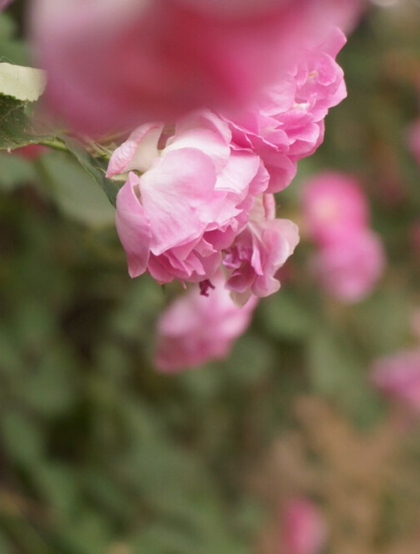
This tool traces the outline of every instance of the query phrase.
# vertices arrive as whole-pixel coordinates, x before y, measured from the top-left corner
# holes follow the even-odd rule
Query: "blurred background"
[[[346,74],[348,98],[327,116],[325,142],[314,156],[300,163],[298,177],[278,198],[280,213],[301,225],[302,242],[285,267],[281,292],[260,302],[250,330],[236,342],[229,359],[173,375],[162,375],[153,368],[154,331],[157,317],[177,289],[162,288],[146,276],[131,281],[127,274],[125,257],[113,227],[113,210],[102,191],[65,153],[44,151],[0,152],[0,554],[418,554],[420,547],[420,146],[413,125],[420,116],[420,4],[414,0],[378,1],[370,7],[338,58]],[[355,177],[370,201],[371,227],[381,237],[387,265],[371,291],[358,302],[344,301],[320,285],[312,267],[317,248],[305,234],[301,197],[307,180],[323,171],[338,171]],[[21,32],[24,2],[18,2],[0,17],[0,56],[3,61],[31,64]],[[407,382],[382,387],[372,376],[372,363],[408,350],[414,353]],[[404,357],[397,369],[402,376],[407,367]]]

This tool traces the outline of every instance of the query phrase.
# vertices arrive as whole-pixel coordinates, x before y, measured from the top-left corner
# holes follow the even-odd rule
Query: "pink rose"
[[[204,107],[235,110],[253,101],[263,86],[284,72],[304,48],[319,40],[334,23],[347,19],[359,2],[355,0],[266,0],[257,3],[243,0],[233,2],[192,0],[84,0],[33,0],[31,13],[33,41],[39,64],[48,70],[47,99],[56,112],[80,131],[101,133],[133,127],[133,121],[138,124],[155,119],[171,120],[191,110]]]
[[[385,256],[382,243],[377,235],[368,229],[357,231],[349,229],[337,235],[326,244],[321,246],[314,257],[313,264],[315,273],[320,283],[327,293],[344,302],[350,303],[359,301],[366,297],[373,289],[382,275],[385,265]]]
[[[223,278],[220,273],[213,279],[214,290],[209,290],[207,296],[200,293],[199,286],[194,286],[186,293],[175,300],[163,313],[160,317],[157,324],[157,342],[154,360],[156,367],[163,372],[175,372],[200,365],[211,360],[226,358],[229,354],[234,340],[244,333],[250,323],[252,315],[257,303],[257,299],[252,297],[242,309],[235,305],[225,287]]]
[[[258,198],[251,213],[247,227],[237,236],[233,243],[225,252],[224,266],[228,271],[227,288],[231,290],[235,299],[239,303],[246,302],[251,295],[265,297],[278,291],[280,287],[280,282],[276,274],[293,252],[299,241],[298,227],[289,220],[281,219],[275,219],[275,201],[273,195],[267,194]]]
[[[355,179],[343,173],[329,171],[318,174],[310,179],[304,184],[302,196],[303,215],[305,228],[310,239],[320,244],[328,243],[338,234],[352,233],[367,228],[369,223],[369,208],[366,196]]]
[[[120,189],[117,198],[116,227],[122,244],[127,253],[129,272],[133,278],[147,271],[161,284],[175,280],[197,282],[212,278],[222,261],[222,250],[230,246],[234,239],[246,226],[256,197],[267,188],[268,176],[258,157],[251,152],[232,149],[230,145],[230,132],[226,124],[210,112],[197,112],[177,122],[174,135],[167,139],[161,152],[157,148],[162,136],[163,125],[147,124],[134,131],[127,141],[114,152],[108,168],[108,176],[136,169],[145,173],[140,176],[130,171],[127,183]]]
[[[371,369],[371,379],[375,386],[391,398],[395,400],[399,400],[407,405],[416,412],[420,412],[420,348],[410,349],[393,355],[379,359],[373,365]]]
[[[324,547],[326,536],[326,525],[320,511],[314,503],[303,497],[295,497],[287,502],[284,508],[282,525],[283,535],[283,545],[284,551],[288,554],[319,554]]]
[[[227,120],[232,130],[234,142],[243,148],[250,148],[260,155],[270,175],[270,192],[277,192],[289,184],[295,175],[297,161],[312,154],[324,140],[324,119],[330,108],[338,104],[347,95],[342,70],[335,61],[335,57],[345,43],[345,37],[338,28],[332,28],[327,40],[302,51],[286,73],[280,74],[277,83],[265,89],[254,106],[238,116]]]

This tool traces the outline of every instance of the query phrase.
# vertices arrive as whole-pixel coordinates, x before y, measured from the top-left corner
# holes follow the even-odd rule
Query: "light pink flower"
[[[283,514],[282,528],[283,532],[283,551],[287,554],[319,554],[325,545],[326,533],[326,525],[321,513],[317,506],[309,500],[303,497],[296,497],[289,500],[284,507]]]
[[[420,348],[409,349],[390,356],[379,359],[373,365],[371,369],[371,379],[375,386],[387,395],[392,399],[401,401],[407,405],[416,412],[420,413]]]
[[[360,2],[352,0],[266,0],[259,2],[240,0],[234,2],[190,0],[52,0],[33,0],[32,5],[32,33],[39,64],[47,69],[49,77],[46,95],[51,106],[77,129],[89,133],[132,128],[134,121],[138,124],[155,119],[172,119],[196,108],[236,109],[252,101],[264,85],[280,75],[306,46],[311,45],[327,32],[333,23],[345,20]]]
[[[268,194],[259,197],[255,203],[247,226],[236,238],[231,246],[225,250],[224,267],[229,270],[226,287],[232,291],[234,299],[239,303],[246,302],[252,294],[259,297],[264,297],[272,294],[281,288],[276,274],[293,252],[299,241],[298,227],[289,220],[281,219],[275,219],[275,201],[273,195]]]
[[[409,128],[407,134],[408,145],[410,149],[418,164],[420,165],[420,119],[416,120]]]
[[[117,198],[116,227],[122,244],[127,254],[130,276],[135,277],[147,271],[160,283],[176,280],[198,282],[211,278],[222,262],[222,250],[230,246],[235,237],[245,228],[256,197],[267,188],[268,176],[258,157],[253,152],[230,149],[230,132],[226,124],[209,111],[195,113],[177,122],[174,135],[169,138],[161,153],[157,149],[163,127],[158,124],[147,124],[137,129],[123,145],[114,152],[108,168],[108,177],[134,169],[145,172],[140,176],[130,171],[127,183],[120,189]]]
[[[303,185],[302,201],[304,224],[309,238],[319,244],[329,243],[338,234],[352,233],[367,228],[369,223],[369,206],[365,195],[356,180],[347,174],[331,171],[321,173],[312,178]]]
[[[370,293],[376,285],[384,270],[385,264],[385,256],[382,243],[378,236],[368,229],[357,231],[349,229],[335,235],[327,244],[321,246],[315,255],[313,262],[314,271],[321,285],[327,293],[344,302],[350,303],[360,301]]]
[[[255,105],[235,118],[227,119],[232,130],[234,142],[242,147],[250,148],[260,155],[270,175],[270,192],[277,192],[289,184],[295,175],[297,161],[312,154],[324,140],[324,119],[330,108],[338,104],[347,95],[341,67],[335,61],[335,57],[345,43],[345,37],[338,28],[332,28],[327,39],[309,49],[305,49],[296,57],[296,61],[286,73],[280,74],[278,82],[263,91]]]
[[[197,366],[211,360],[226,358],[229,354],[233,343],[246,329],[250,323],[252,315],[257,303],[257,299],[252,297],[242,309],[235,305],[225,287],[223,278],[220,273],[213,280],[214,290],[209,290],[207,296],[200,294],[199,286],[194,286],[186,293],[175,300],[163,313],[158,320],[157,329],[157,342],[154,360],[156,367],[161,371],[170,373]]]

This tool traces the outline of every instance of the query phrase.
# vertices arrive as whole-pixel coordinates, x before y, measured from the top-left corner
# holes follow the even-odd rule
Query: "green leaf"
[[[46,74],[43,70],[4,63],[0,63],[0,94],[22,101],[35,102],[43,93],[46,86]]]
[[[298,340],[306,336],[309,332],[314,323],[309,310],[302,300],[291,290],[286,289],[271,297],[262,301],[260,307],[261,316],[261,321],[267,333],[278,339]]]
[[[45,179],[49,179],[50,191],[59,208],[67,215],[83,223],[93,227],[100,227],[113,225],[114,219],[114,210],[104,194],[97,186],[97,179],[93,177],[94,170],[87,172],[86,167],[82,167],[66,153],[51,152],[43,157],[41,162],[45,173]]]
[[[0,191],[10,191],[17,188],[21,185],[36,182],[36,173],[31,162],[23,157],[4,152],[0,152],[0,165],[1,169],[0,180]]]
[[[312,334],[307,344],[308,361],[311,380],[316,392],[333,398],[337,401],[360,423],[368,423],[377,417],[379,407],[375,394],[368,384],[365,364],[352,347],[343,338],[332,330],[321,327]]]
[[[11,150],[31,144],[36,144],[53,138],[50,134],[36,129],[25,111],[25,103],[0,94],[0,150]]]
[[[44,440],[43,431],[33,420],[14,410],[3,413],[0,423],[1,434],[4,447],[10,457],[19,464],[29,466],[42,457],[44,448]]]
[[[89,155],[88,153],[66,137],[62,138],[68,150],[77,160],[82,167],[96,182],[103,190],[114,207],[116,204],[116,197],[120,186],[113,181],[105,177],[106,169],[109,160],[102,160]]]

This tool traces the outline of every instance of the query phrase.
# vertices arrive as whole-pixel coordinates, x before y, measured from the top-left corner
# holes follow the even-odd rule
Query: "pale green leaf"
[[[4,63],[0,63],[0,94],[13,97],[18,100],[26,102],[27,101],[32,102],[38,100],[44,91],[46,84],[46,74],[43,70]]]

